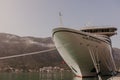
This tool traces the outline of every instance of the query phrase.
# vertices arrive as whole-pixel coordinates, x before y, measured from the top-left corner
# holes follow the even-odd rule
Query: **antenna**
[[[60,26],[63,26],[62,17],[61,11],[60,13],[59,11],[59,16],[60,22]]]
[[[91,26],[91,22],[87,22],[85,25],[86,27]]]

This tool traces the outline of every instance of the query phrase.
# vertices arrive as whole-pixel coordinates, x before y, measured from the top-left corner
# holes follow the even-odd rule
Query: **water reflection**
[[[65,71],[63,72],[52,72],[48,73],[44,72],[45,73],[39,73],[39,80],[72,80],[74,75],[70,72]]]
[[[39,73],[40,72],[36,73],[0,73],[0,80],[98,80],[98,78],[97,77],[91,78],[84,78],[74,77],[74,74],[71,72],[66,71],[62,72],[51,72],[47,73],[49,72],[45,72]],[[108,79],[108,77],[102,77],[102,80],[120,80],[120,75],[116,75],[118,76],[114,76]]]
[[[92,78],[84,78],[74,77],[73,80],[120,80],[120,74],[118,74],[118,75],[110,77],[111,76],[105,76],[100,78],[96,77]]]
[[[74,77],[73,80],[98,80],[98,78],[97,77],[91,78],[84,78]]]

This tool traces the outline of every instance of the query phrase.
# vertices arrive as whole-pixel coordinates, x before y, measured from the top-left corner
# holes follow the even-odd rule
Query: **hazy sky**
[[[14,34],[21,36],[27,36],[46,37],[51,36],[52,29],[59,26],[59,18],[58,13],[61,12],[63,16],[63,25],[69,28],[79,29],[87,24],[96,26],[111,25],[116,27],[119,29],[120,29],[120,0],[0,0],[0,32],[4,32]],[[118,35],[113,37],[112,39],[113,41],[113,46],[116,46],[120,48],[120,30],[119,30],[118,31]]]

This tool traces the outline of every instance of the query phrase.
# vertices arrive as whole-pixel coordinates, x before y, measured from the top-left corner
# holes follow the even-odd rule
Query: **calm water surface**
[[[0,80],[99,80],[96,78],[89,78],[83,79],[76,77],[70,72],[53,72],[55,73],[51,72],[53,73],[49,73],[43,72],[45,73],[0,73]],[[119,78],[115,79],[111,78],[113,79],[108,79],[111,80],[120,80],[120,78],[118,79]],[[104,80],[108,80],[105,78],[101,79]]]
[[[4,72],[6,73],[0,73],[0,80],[73,80],[73,76],[75,76],[70,72],[56,72],[46,73],[48,72],[40,73],[10,73]]]

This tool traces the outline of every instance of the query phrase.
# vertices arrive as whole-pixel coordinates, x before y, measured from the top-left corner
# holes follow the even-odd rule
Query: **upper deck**
[[[81,29],[81,31],[90,33],[95,34],[101,35],[105,35],[109,36],[109,37],[114,35],[118,33],[116,33],[117,29],[118,28],[112,27],[89,27],[87,28]]]

